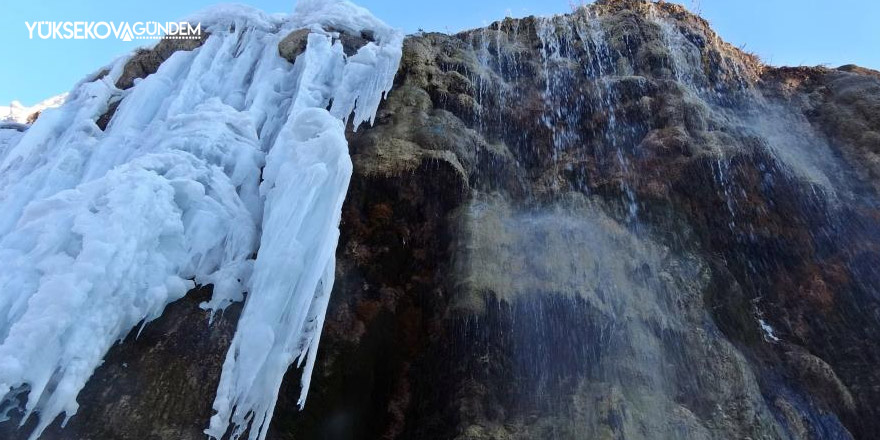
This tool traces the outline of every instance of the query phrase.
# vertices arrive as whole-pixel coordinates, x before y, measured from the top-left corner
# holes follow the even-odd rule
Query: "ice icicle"
[[[354,112],[353,127],[373,119],[381,98],[391,88],[401,55],[402,35],[393,31],[360,8],[344,1],[330,2],[309,1],[298,4],[300,19],[312,21],[313,32],[309,35],[305,52],[298,57],[294,67],[298,87],[289,117],[267,157],[260,192],[266,196],[260,249],[251,280],[251,289],[225,362],[214,406],[216,412],[205,434],[218,439],[230,433],[232,439],[247,433],[250,439],[265,439],[283,376],[293,362],[305,363],[299,405],[304,404],[334,277],[335,255],[342,207],[352,171],[343,123]],[[361,36],[366,31],[372,32],[377,41],[368,43],[350,57],[346,57],[339,42],[334,42],[335,32],[350,32]],[[332,101],[331,111],[324,110]]]
[[[242,434],[253,419],[249,438],[263,438],[285,372],[295,359],[304,359],[317,340],[317,321],[323,319],[334,275],[326,270],[334,263],[341,209],[351,174],[351,167],[342,122],[322,109],[305,109],[292,118],[269,155],[268,164],[279,164],[274,170],[267,166],[267,179],[263,185],[268,188],[260,252],[254,267],[251,291],[227,356],[214,408],[217,412],[206,433],[220,439],[228,428],[229,420],[235,426],[233,439]],[[305,374],[302,383],[307,384],[308,378]]]
[[[76,397],[110,347],[137,326],[160,316],[166,306],[196,285],[214,284],[213,297],[202,306],[217,311],[249,294],[225,364],[208,433],[219,437],[230,428],[241,435],[250,426],[250,438],[264,438],[284,372],[296,360],[303,369],[303,403],[332,284],[340,213],[352,170],[343,130],[352,114],[354,126],[373,119],[383,95],[390,90],[400,59],[403,36],[348,1],[301,1],[294,14],[268,15],[243,6],[220,6],[192,16],[211,36],[196,50],[175,52],[154,72],[123,91],[114,86],[130,56],[114,61],[100,78],[91,77],[76,85],[60,108],[45,110],[32,126],[10,123],[0,125],[0,291],[0,395],[9,398],[22,389],[29,390],[25,416],[40,413],[33,439],[62,412],[68,418],[77,412]],[[307,49],[292,63],[278,55],[278,43],[292,31],[309,28]],[[370,40],[351,57],[344,54],[339,32]],[[96,122],[104,114],[113,115],[108,125],[100,129]]]

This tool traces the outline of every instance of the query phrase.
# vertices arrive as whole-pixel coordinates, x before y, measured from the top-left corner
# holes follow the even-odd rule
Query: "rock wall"
[[[457,35],[423,34],[408,37],[394,90],[381,107],[375,126],[348,133],[355,170],[343,214],[335,285],[306,411],[297,411],[298,384],[293,374],[282,391],[269,439],[316,439],[748,438],[757,439],[873,438],[880,429],[880,198],[880,73],[860,68],[773,68],[721,41],[705,22],[676,5],[632,0],[603,0],[565,16],[505,20]],[[81,408],[66,430],[54,429],[45,438],[200,438],[236,313],[208,325],[192,293],[146,329],[140,339],[116,346],[80,398]]]
[[[306,412],[276,421],[277,438],[870,438],[877,432],[878,278],[877,144],[878,73],[861,68],[773,68],[719,40],[706,22],[675,5],[632,1],[605,1],[556,19],[509,19],[457,35],[427,34],[409,37],[397,83],[374,128],[351,135],[357,173],[376,188],[417,186],[428,192],[402,203],[355,185],[343,226],[347,233],[338,256],[349,264],[341,278],[357,277],[356,287],[338,290],[322,348],[323,364]],[[400,227],[361,228],[365,222]],[[427,242],[413,230],[429,229]],[[389,262],[392,276],[377,273]]]

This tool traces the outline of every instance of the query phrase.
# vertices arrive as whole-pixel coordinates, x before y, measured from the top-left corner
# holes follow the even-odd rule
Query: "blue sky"
[[[179,19],[218,1],[214,0],[158,0],[144,1],[70,0],[0,0],[0,39],[3,49],[0,77],[0,106],[17,99],[29,106],[42,99],[69,90],[78,80],[119,56],[137,47],[138,43],[112,40],[29,40],[24,21],[166,21]],[[681,0],[683,4],[709,20],[717,32],[728,42],[756,53],[769,63],[776,65],[838,65],[852,63],[880,70],[880,0]],[[428,2],[408,0],[355,0],[386,22],[410,33],[419,30],[450,32],[481,26],[505,16],[546,15],[570,11],[571,0],[449,0]],[[253,5],[268,12],[292,12],[294,0],[244,0],[239,2]]]

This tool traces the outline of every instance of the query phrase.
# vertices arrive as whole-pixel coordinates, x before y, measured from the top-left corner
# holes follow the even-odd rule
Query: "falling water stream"
[[[551,176],[532,181],[524,199],[503,196],[504,189],[490,186],[474,196],[463,226],[466,232],[456,270],[465,286],[455,306],[481,315],[476,324],[469,320],[462,340],[488,341],[482,355],[488,363],[512,364],[504,381],[517,381],[515,413],[556,413],[555,425],[543,434],[555,438],[588,438],[602,435],[600,425],[639,437],[639,432],[678,432],[681,437],[700,438],[709,434],[682,413],[681,404],[668,398],[682,392],[698,393],[709,378],[689,375],[681,359],[723,358],[745,375],[736,385],[747,395],[760,396],[757,382],[733,347],[719,339],[721,331],[710,315],[702,312],[702,291],[712,288],[711,264],[686,247],[688,228],[667,217],[659,231],[656,211],[643,214],[642,206],[658,202],[644,199],[646,143],[652,132],[649,121],[632,119],[634,101],[664,91],[663,99],[678,99],[695,112],[693,124],[703,131],[721,123],[736,127],[738,137],[752,143],[750,151],[714,132],[703,155],[703,169],[709,175],[732,252],[726,257],[738,261],[737,252],[759,254],[743,264],[748,278],[767,280],[766,272],[779,263],[774,255],[761,255],[755,213],[740,213],[749,195],[751,169],[759,169],[767,186],[776,181],[800,188],[798,195],[783,195],[768,187],[768,197],[791,197],[803,204],[795,221],[816,223],[811,232],[821,242],[841,218],[821,212],[836,205],[851,187],[831,149],[800,114],[768,101],[754,85],[755,75],[713,35],[701,48],[688,37],[684,25],[655,4],[645,2],[635,23],[640,31],[621,36],[620,24],[601,7],[583,7],[568,15],[533,19],[537,58],[528,65],[521,22],[500,21],[466,36],[480,67],[470,78],[478,85],[476,130],[502,141],[523,158],[518,164],[527,175],[537,166],[525,160],[533,154],[545,156],[538,167]],[[503,126],[504,106],[515,105],[528,89],[539,91],[542,107],[534,123],[543,138],[526,138]],[[751,328],[772,345],[782,341],[762,309],[765,281],[747,281],[744,288],[753,289]],[[651,49],[663,60],[655,72],[640,71],[633,64],[644,55],[631,40],[655,34]],[[772,426],[771,409],[756,403],[757,418]],[[523,72],[535,66],[539,69],[531,84],[524,85]],[[616,182],[617,192],[598,186],[595,182]],[[615,42],[606,37],[608,26],[614,26]],[[710,75],[706,59],[716,60]],[[540,154],[529,151],[547,144]],[[694,345],[697,338],[714,342]]]

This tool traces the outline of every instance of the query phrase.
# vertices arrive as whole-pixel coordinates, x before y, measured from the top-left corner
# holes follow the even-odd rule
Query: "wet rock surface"
[[[424,34],[408,37],[395,87],[380,109],[375,126],[348,133],[355,171],[343,211],[336,280],[307,405],[297,411],[298,374],[291,370],[278,400],[269,439],[446,438],[450,439],[617,438],[871,439],[880,431],[880,192],[880,73],[860,68],[773,68],[721,41],[703,20],[674,5],[631,0],[602,0],[563,17],[508,19],[458,35]],[[52,429],[44,438],[202,438],[224,352],[234,330],[235,310],[210,324],[192,297],[174,304],[138,338],[116,346],[79,398],[81,408],[65,430]],[[294,33],[278,49],[294,59],[303,37]]]
[[[675,5],[609,0],[562,18],[507,20],[457,35],[427,34],[408,38],[397,84],[373,128],[351,136],[357,174],[390,175],[431,188],[461,168],[469,191],[448,211],[428,207],[447,190],[406,203],[444,218],[431,246],[448,251],[386,278],[375,273],[387,260],[371,251],[407,241],[406,256],[426,246],[403,239],[418,219],[392,213],[408,227],[345,235],[338,257],[343,261],[361,260],[339,275],[373,273],[361,288],[339,288],[330,314],[309,404],[303,413],[275,419],[277,438],[871,438],[877,419],[877,271],[878,212],[872,141],[876,75],[861,68],[803,68],[800,80],[789,69],[769,67],[721,41],[703,20]],[[399,200],[375,211],[376,196],[351,198],[347,209],[369,216],[394,212]],[[412,173],[428,157],[437,162],[434,173]],[[417,287],[406,275],[433,280]],[[363,295],[381,285],[375,299]],[[416,315],[419,325],[402,324]]]

